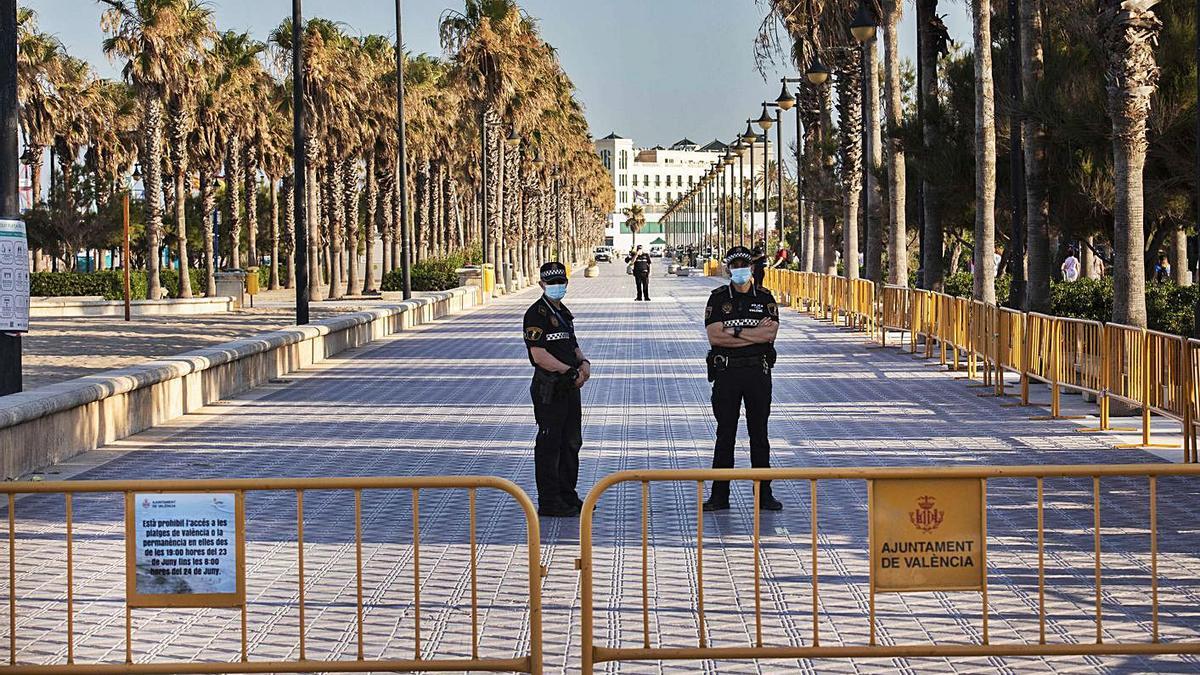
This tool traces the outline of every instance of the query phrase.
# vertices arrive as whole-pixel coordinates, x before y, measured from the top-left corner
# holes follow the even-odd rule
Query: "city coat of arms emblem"
[[[931,532],[938,528],[943,523],[945,512],[946,511],[934,508],[936,500],[932,497],[927,495],[920,497],[917,501],[918,510],[909,512],[910,520],[914,526],[926,533]]]

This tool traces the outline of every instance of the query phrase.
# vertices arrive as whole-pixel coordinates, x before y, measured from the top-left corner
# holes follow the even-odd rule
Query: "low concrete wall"
[[[134,366],[64,382],[0,398],[0,467],[6,480],[14,478],[137,433],[325,359],[343,351],[484,303],[477,287],[430,293],[398,304],[340,316],[305,326],[297,326]]]
[[[101,316],[124,316],[124,301],[110,301],[99,298],[73,298],[55,297],[32,300],[30,304],[30,318],[84,317]],[[233,307],[233,300],[228,297],[219,296],[184,299],[154,300],[140,300],[130,301],[131,316],[178,316],[223,313],[229,312]]]

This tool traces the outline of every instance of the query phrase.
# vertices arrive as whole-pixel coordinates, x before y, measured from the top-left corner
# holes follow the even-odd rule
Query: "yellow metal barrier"
[[[582,674],[591,675],[598,663],[657,660],[736,660],[792,658],[1011,656],[1200,653],[1200,640],[1160,641],[1157,495],[1158,477],[1200,475],[1200,465],[1138,464],[1134,465],[943,467],[768,469],[718,469],[625,471],[604,477],[589,493],[583,505],[580,529],[581,617]],[[959,481],[977,486],[981,585],[970,589],[981,594],[982,616],[976,639],[967,634],[955,635],[949,643],[928,642],[883,645],[877,642],[876,594],[897,589],[878,586],[876,562],[875,503],[868,497],[868,540],[836,545],[866,547],[871,566],[868,612],[857,620],[867,622],[867,641],[850,644],[823,645],[822,624],[844,619],[842,613],[823,612],[821,602],[818,485],[824,481],[866,481],[869,495],[874,495],[877,483],[918,480],[921,491],[938,481]],[[808,482],[809,488],[809,553],[811,557],[811,644],[768,644],[763,637],[763,585],[772,582],[763,578],[762,526],[758,500],[763,480]],[[753,480],[754,503],[751,538],[753,563],[747,563],[746,573],[753,575],[754,600],[744,602],[753,611],[753,637],[741,645],[717,646],[710,643],[705,603],[704,482],[716,480]],[[1091,483],[1094,550],[1094,642],[1048,642],[1045,505],[1045,479],[1080,479]],[[988,603],[987,528],[987,485],[991,479],[1003,479],[1010,499],[1015,486],[1010,479],[1027,479],[1026,506],[1036,513],[1037,605],[1038,639],[994,642],[989,637],[988,620],[995,611]],[[641,500],[641,645],[635,646],[596,644],[594,595],[596,590],[593,530],[595,505],[606,491],[621,483],[639,484]],[[697,582],[694,610],[698,628],[694,645],[654,644],[650,626],[651,607],[648,574],[652,484],[694,482],[695,553],[691,565]],[[1123,633],[1105,635],[1101,571],[1101,480],[1121,477],[1123,492],[1132,488],[1131,478],[1145,478],[1148,577],[1145,582],[1152,618],[1142,640],[1132,640]],[[620,580],[628,571],[616,564],[610,573]],[[1130,543],[1121,529],[1117,531],[1125,547]],[[891,518],[905,519],[905,512],[891,512]],[[1005,510],[1020,508],[1006,500]],[[602,581],[599,588],[608,588],[614,582]],[[913,587],[907,590],[929,592],[928,588]],[[1006,621],[1018,621],[1021,616],[1004,617]],[[786,592],[777,585],[770,593]],[[839,631],[839,637],[855,631]]]
[[[6,673],[267,673],[274,672],[457,671],[542,672],[541,578],[539,521],[533,503],[523,490],[506,479],[488,476],[352,478],[93,481],[0,483],[0,494],[7,494],[8,549],[9,665],[1,670]],[[215,653],[202,662],[165,662],[134,663],[133,607],[147,605],[133,591],[137,586],[128,571],[134,569],[134,495],[150,493],[235,493],[239,598],[224,604],[194,604],[195,600],[170,598],[172,607],[227,607],[241,611],[240,649],[230,661],[215,661]],[[126,589],[124,663],[79,663],[75,658],[77,608],[74,596],[75,557],[72,534],[76,511],[72,510],[75,495],[98,493],[123,496],[126,516]],[[297,660],[253,660],[248,652],[247,611],[245,592],[244,498],[248,493],[281,492],[294,493],[296,514],[296,586],[298,590]],[[367,659],[364,651],[364,629],[362,501],[364,491],[412,491],[413,659]],[[357,638],[357,658],[352,660],[312,660],[306,649],[306,606],[314,604],[305,600],[304,493],[318,490],[344,492],[354,503],[354,524],[346,523],[346,534],[354,533],[356,567],[353,575],[357,588],[355,620],[350,624]],[[432,658],[422,650],[419,492],[433,489],[467,490],[469,506],[470,604],[471,658]],[[17,664],[19,601],[17,597],[16,553],[20,544],[16,536],[16,496],[37,494],[62,494],[65,505],[65,661],[48,665]],[[526,519],[529,641],[528,654],[517,658],[482,658],[479,653],[480,612],[477,584],[476,493],[480,488],[508,493],[522,510]]]
[[[1051,417],[1061,420],[1061,393],[1064,388],[1097,395],[1100,402],[1100,431],[1115,430],[1109,424],[1111,398],[1143,407],[1142,446],[1150,446],[1150,412],[1180,420],[1185,430],[1185,460],[1200,461],[1200,391],[1200,341],[1194,343],[1174,336],[1113,324],[1021,312],[973,300],[899,286],[883,286],[877,289],[868,281],[814,273],[789,271],[772,278],[770,284],[783,290],[788,305],[836,323],[844,316],[847,324],[877,335],[880,344],[886,346],[888,330],[909,333],[910,350],[916,354],[918,339],[924,339],[924,357],[932,358],[936,351],[941,364],[955,371],[965,365],[968,377],[992,388],[997,396],[1007,395],[1004,373],[1019,373],[1022,405],[1029,405],[1029,383],[1035,380],[1051,387]]]

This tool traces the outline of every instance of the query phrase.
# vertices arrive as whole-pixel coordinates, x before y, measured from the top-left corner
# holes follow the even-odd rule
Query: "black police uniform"
[[[579,463],[579,452],[582,445],[582,419],[580,390],[574,384],[576,368],[580,366],[576,353],[578,347],[572,313],[561,303],[557,307],[543,295],[524,313],[523,332],[529,360],[536,369],[530,389],[538,431],[535,446],[535,477],[540,511],[559,512],[576,509],[582,502],[576,491]],[[533,347],[544,348],[552,357],[573,368],[568,375],[553,373],[536,366],[531,351]]]
[[[648,253],[642,252],[637,254],[633,259],[633,274],[637,291],[637,296],[634,301],[649,301],[648,283],[652,267],[652,260]]]
[[[756,344],[738,348],[712,347],[708,355],[709,377],[713,384],[711,400],[717,423],[717,436],[714,451],[713,468],[730,468],[734,466],[734,448],[741,407],[744,401],[750,442],[751,467],[770,467],[770,451],[768,427],[772,395],[771,369],[775,363],[776,353],[773,344]],[[720,322],[726,327],[752,328],[767,316],[778,321],[778,307],[771,293],[753,284],[747,293],[739,293],[732,284],[716,288],[711,294],[705,312],[705,326]],[[725,506],[729,502],[729,482],[715,481],[709,499],[714,505]],[[760,500],[766,502],[773,499],[769,480],[762,482]]]
[[[762,286],[765,279],[765,273],[767,265],[767,256],[763,247],[758,246],[753,249],[753,258],[752,263],[754,284],[757,286]]]

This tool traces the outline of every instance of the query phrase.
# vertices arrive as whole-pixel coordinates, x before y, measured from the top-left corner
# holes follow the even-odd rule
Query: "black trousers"
[[[538,503],[544,507],[567,506],[574,505],[580,499],[576,491],[579,465],[579,452],[582,445],[582,418],[580,390],[572,388],[569,392],[560,393],[549,404],[539,402],[535,386],[530,388],[538,431],[535,446],[535,475]]]
[[[759,367],[732,368],[717,374],[712,390],[712,405],[717,424],[717,436],[714,451],[713,468],[732,468],[734,464],[734,449],[741,407],[745,403],[747,427],[749,435],[751,466],[755,468],[770,468],[770,449],[768,435],[768,425],[772,396],[772,383],[770,374]],[[710,497],[717,502],[727,501],[729,497],[729,483],[725,481],[714,481]],[[771,496],[770,481],[763,481],[760,494],[764,498]]]
[[[641,274],[635,273],[634,275],[637,292],[637,300],[649,300],[648,283],[650,274]]]
[[[761,287],[765,279],[765,268],[761,269],[756,266],[753,272],[753,277],[755,285]]]

